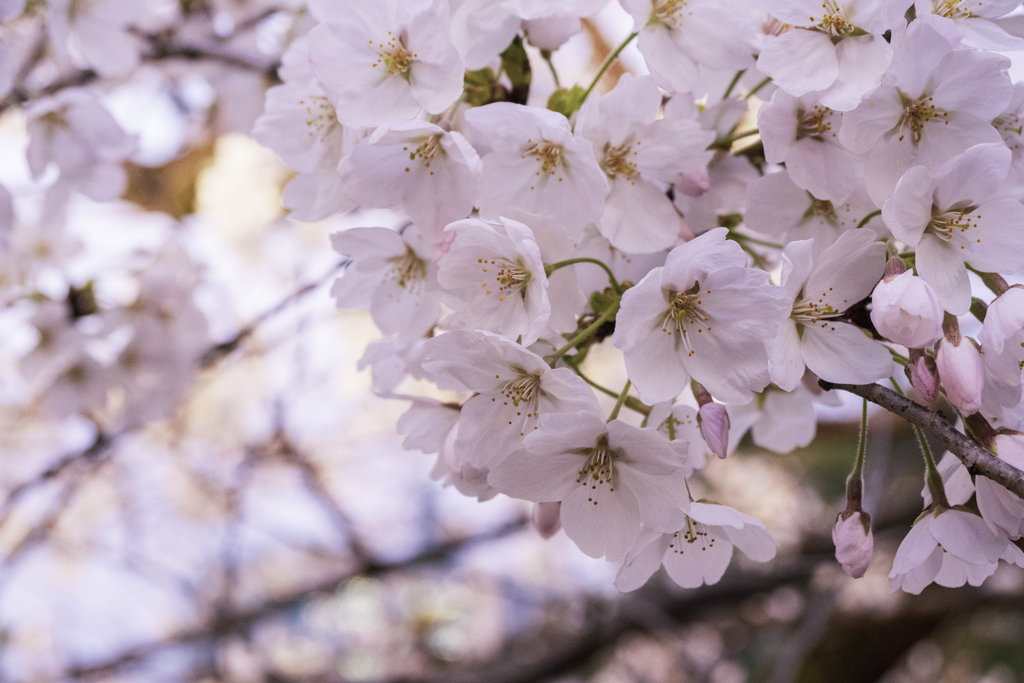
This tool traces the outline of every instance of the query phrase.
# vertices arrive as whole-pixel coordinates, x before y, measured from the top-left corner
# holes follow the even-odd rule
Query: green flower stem
[[[608,309],[589,326],[569,340],[567,344],[555,352],[551,357],[549,363],[551,367],[555,367],[556,363],[560,359],[570,350],[587,341],[593,337],[604,323],[615,318],[620,305],[620,301],[615,301],[610,305]]]
[[[944,487],[944,483],[935,463],[932,453],[922,429],[914,424],[914,430],[926,464],[926,482],[934,504],[940,507],[951,508]],[[899,395],[904,396],[904,392],[894,378],[890,378],[891,383]]]
[[[621,295],[622,291],[620,286],[612,271],[606,264],[599,260],[585,257],[580,257],[554,263],[555,264],[545,264],[545,276],[550,277],[552,273],[564,267],[580,263],[592,263],[599,266],[604,269],[608,276],[610,284],[617,295]]]
[[[728,86],[722,97],[723,100],[728,98],[739,81],[745,73],[745,69],[738,71]]]
[[[875,217],[881,215],[881,210],[876,210],[866,215],[858,224],[856,228],[862,228]]]
[[[633,32],[617,47],[615,51],[610,54],[585,92],[581,104],[586,101],[589,95],[611,65],[625,48],[639,33]]]
[[[619,397],[615,392],[597,383],[585,375],[576,364],[566,358],[566,364],[585,382],[590,386],[613,399]],[[651,408],[634,397],[627,397],[624,405],[632,410],[645,416],[649,415]],[[671,424],[670,431],[672,431]]]
[[[765,86],[773,80],[769,76],[755,86],[745,97],[749,98],[753,96]]]
[[[769,248],[776,249],[781,251],[784,247],[782,245],[754,238],[744,234],[736,232],[730,232],[730,238],[736,240],[750,243]]]
[[[628,379],[622,391],[619,395],[616,403],[608,419],[608,423],[616,419],[627,398],[628,393],[631,387],[631,380]]]

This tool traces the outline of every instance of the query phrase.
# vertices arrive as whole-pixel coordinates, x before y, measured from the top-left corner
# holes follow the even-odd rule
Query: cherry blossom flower
[[[1010,34],[994,20],[1015,11],[1022,4],[1017,0],[915,0],[916,19],[932,26],[945,35],[959,34],[964,45],[976,48],[995,50],[1017,50],[1024,49],[1024,39]]]
[[[568,368],[551,369],[542,358],[521,346],[493,335],[475,331],[453,331],[431,339],[425,345],[422,366],[425,373],[436,381],[447,382],[456,381],[466,388],[477,393],[463,405],[453,453],[459,463],[480,468],[491,468],[522,447],[523,438],[536,429],[540,416],[551,413],[574,413],[585,410],[598,410],[597,401],[589,387]]]
[[[975,145],[1000,142],[999,132],[989,123],[1004,111],[1012,95],[1012,86],[1006,74],[1009,61],[998,55],[971,50],[954,50],[948,39],[923,22],[915,22],[905,31],[893,31],[894,58],[880,85],[857,108],[844,114],[839,141],[857,154],[866,152],[865,176],[868,192],[879,207],[891,196],[902,175],[914,165],[933,171],[951,157]]]
[[[623,563],[615,579],[615,586],[624,593],[641,588],[662,564],[670,578],[683,588],[696,588],[704,584],[713,585],[722,578],[731,560],[735,546],[752,560],[765,563],[775,557],[777,545],[760,521],[724,505],[695,502],[690,505],[685,525],[673,533],[661,533],[652,529],[645,529]]]
[[[97,201],[107,201],[118,197],[124,189],[126,177],[120,164],[134,152],[136,147],[134,138],[126,135],[111,115],[91,92],[72,88],[62,90],[52,97],[35,102],[28,110],[30,139],[27,155],[30,169],[35,178],[39,178],[52,161],[60,170],[61,182],[66,183]]]
[[[640,533],[641,525],[662,531],[679,527],[684,523],[689,503],[686,481],[678,455],[666,439],[655,431],[633,427],[615,419],[606,424],[599,411],[549,414],[541,418],[538,430],[527,436],[523,443],[525,450],[513,453],[491,470],[489,481],[492,486],[507,495],[537,502],[561,502],[560,517],[565,532],[585,554],[616,561],[625,555]]]
[[[784,164],[789,177],[796,186],[809,192],[812,196],[841,206],[848,199],[860,182],[863,161],[839,143],[838,134],[841,127],[842,115],[818,102],[817,97],[811,94],[796,98],[780,89],[772,97],[758,112],[758,124],[767,162],[775,164]]]
[[[1012,541],[1024,537],[1024,501],[1001,485],[982,475],[978,475],[975,479],[977,502],[979,511],[993,532],[1006,534]],[[989,448],[996,456],[1020,470],[1024,470],[1024,434],[1018,432],[997,434]]]
[[[944,308],[954,315],[964,315],[970,307],[971,291],[966,263],[985,272],[1015,272],[1024,269],[1024,234],[1016,227],[1024,223],[1024,206],[1016,199],[1001,196],[998,191],[1009,170],[1011,153],[1001,144],[986,144],[973,147],[943,164],[933,172],[922,166],[914,166],[899,180],[892,198],[886,201],[882,209],[883,219],[896,238],[916,249],[916,264],[919,275],[935,289]]]
[[[415,118],[423,108],[430,114],[439,114],[452,105],[462,93],[464,70],[463,61],[448,37],[448,6],[443,0],[416,0],[412,2],[393,0],[348,0],[343,3],[316,0],[310,8],[320,23],[310,31],[310,62],[313,72],[322,83],[336,109],[340,121],[346,125],[365,127]]]
[[[806,380],[791,391],[783,391],[771,386],[756,396],[755,400],[745,405],[728,405],[731,427],[729,436],[728,453],[733,452],[737,448],[742,437],[749,429],[753,441],[756,445],[776,453],[785,454],[809,445],[816,435],[817,417],[813,403],[837,404],[837,399],[831,391],[817,396],[806,386]]]
[[[614,345],[624,352],[627,371],[643,401],[650,403],[674,398],[688,383],[691,377],[705,386],[716,398],[732,403],[746,403],[769,382],[768,363],[763,342],[773,338],[785,314],[786,294],[781,288],[769,286],[765,272],[745,268],[745,258],[739,245],[726,239],[727,230],[721,227],[672,250],[663,268],[654,268],[642,281],[624,293],[613,337]]]
[[[864,95],[877,87],[892,58],[892,49],[882,35],[903,20],[903,14],[913,0],[859,2],[852,0],[765,0],[764,5],[768,12],[789,27],[778,35],[767,35],[757,61],[758,69],[772,78],[780,88],[796,98],[816,91],[823,106],[840,111],[856,108]]]
[[[386,334],[398,335],[400,339],[410,342],[424,336],[440,317],[440,290],[437,284],[437,267],[430,259],[430,245],[423,240],[413,225],[401,233],[385,228],[354,228],[332,234],[331,241],[335,251],[353,258],[344,275],[336,281],[331,291],[339,308],[356,309],[369,309],[376,325]]]
[[[487,484],[488,470],[465,463],[455,456],[454,442],[457,438],[460,407],[427,398],[418,397],[412,399],[412,406],[399,418],[396,428],[397,433],[406,437],[401,445],[408,450],[419,450],[428,454],[438,454],[430,474],[431,479],[439,481],[445,486],[452,486],[465,496],[476,498],[482,502],[494,497],[499,493]]]
[[[668,401],[655,404],[648,415],[647,428],[655,429],[670,441],[682,463],[685,476],[690,477],[695,471],[703,469],[706,463],[705,453],[708,449],[701,432],[697,410],[688,405],[682,404],[671,405]]]
[[[492,222],[474,218],[453,223],[446,228],[455,235],[449,251],[439,261],[438,282],[449,294],[449,304],[457,310],[442,322],[447,329],[469,328],[491,331],[513,340],[520,339],[525,346],[533,344],[546,329],[551,315],[551,305],[547,295],[548,283],[540,251],[529,227],[520,222],[505,218]]]
[[[840,319],[849,307],[866,297],[881,277],[885,266],[885,244],[877,241],[874,231],[861,229],[843,233],[835,243],[814,257],[812,241],[790,242],[784,250],[781,283],[792,299],[792,311],[788,320],[779,327],[778,334],[768,345],[772,366],[772,381],[784,390],[791,391],[804,376],[805,367],[827,382],[866,384],[891,375],[895,367],[888,351],[855,326]]]
[[[625,0],[621,3],[632,16],[639,35],[638,46],[652,72],[662,85],[675,92],[686,92],[693,89],[699,78],[698,64],[714,69],[743,69],[751,66],[754,40],[753,26],[739,4],[726,0]]]
[[[891,591],[901,590],[917,595],[931,582],[947,587],[958,587],[968,583],[976,587],[994,573],[999,559],[1024,567],[1024,553],[1009,541],[1006,536],[993,533],[982,518],[974,513],[958,509],[937,508],[924,514],[915,524],[897,550],[889,578],[893,579]]]
[[[275,151],[290,168],[298,173],[285,187],[282,203],[296,220],[313,222],[350,209],[355,205],[345,195],[337,170],[342,158],[352,147],[360,132],[340,125],[334,108],[310,69],[308,39],[300,38],[293,43],[283,56],[279,75],[284,83],[267,90],[264,112],[254,125],[252,134],[262,144]]]
[[[465,113],[465,120],[492,148],[481,156],[484,167],[478,204],[482,217],[491,218],[508,214],[511,209],[551,216],[560,222],[574,243],[585,224],[600,221],[608,188],[607,176],[598,165],[591,142],[573,132],[565,116],[543,109],[500,102],[472,109]]]
[[[860,184],[855,188],[843,204],[835,204],[830,201],[819,199],[809,192],[798,187],[792,180],[788,171],[769,173],[751,182],[746,190],[746,200],[747,210],[744,216],[745,225],[751,229],[765,234],[783,237],[788,242],[813,239],[818,250],[833,244],[845,232],[858,228],[864,220],[869,220],[864,226],[878,232],[885,232],[881,219],[871,217],[877,208]]]
[[[1004,409],[1016,407],[1021,401],[1024,372],[1024,288],[1013,286],[989,304],[982,329],[977,336],[982,345],[987,381],[983,398],[986,410],[992,413],[1002,413]]]
[[[358,143],[342,161],[338,169],[341,190],[354,202],[367,207],[386,208],[400,205],[430,241],[439,242],[445,226],[468,215],[472,209],[482,168],[478,155],[462,135],[425,122],[403,122],[377,128],[372,135]]]
[[[602,97],[591,97],[579,112],[576,129],[591,142],[601,168],[607,176],[610,190],[598,228],[614,247],[630,253],[649,253],[663,250],[678,245],[685,224],[664,192],[678,176],[704,172],[713,154],[705,149],[714,139],[714,134],[702,130],[695,118],[678,117],[657,119],[661,106],[661,93],[650,76],[633,78],[627,74],[620,79],[614,90]]]
[[[139,62],[139,42],[128,30],[130,25],[144,18],[145,4],[136,0],[51,0],[48,4],[47,25],[52,43],[60,50],[68,50],[102,76],[122,76],[136,68]]]

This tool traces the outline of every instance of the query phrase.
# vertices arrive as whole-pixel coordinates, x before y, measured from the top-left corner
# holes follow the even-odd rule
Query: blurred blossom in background
[[[866,508],[875,519],[875,558],[864,579],[851,582],[836,563],[830,534],[856,448],[860,401],[822,407],[814,445],[778,456],[743,440],[734,456],[711,463],[691,491],[760,518],[781,547],[775,560],[759,565],[738,554],[718,585],[685,591],[659,573],[640,591],[621,595],[612,587],[616,566],[584,556],[561,531],[545,541],[530,524],[532,505],[500,495],[481,504],[430,478],[435,458],[404,449],[394,426],[408,404],[375,396],[362,351],[381,336],[367,312],[339,311],[328,293],[343,264],[328,235],[355,226],[401,227],[406,218],[388,210],[359,210],[311,224],[289,219],[280,202],[291,172],[250,134],[285,47],[313,24],[301,3],[284,0],[153,0],[139,18],[130,18],[135,1],[96,0],[126,18],[108,39],[147,47],[137,65],[130,56],[82,69],[72,25],[64,54],[47,52],[41,1],[28,0],[26,14],[0,28],[0,62],[19,65],[10,78],[30,90],[106,78],[85,107],[102,103],[128,136],[108,173],[124,173],[122,198],[106,202],[93,179],[68,172],[73,143],[94,150],[98,138],[61,143],[67,166],[32,169],[26,161],[29,116],[8,97],[0,114],[0,184],[13,195],[13,227],[1,235],[10,246],[0,259],[0,681],[223,682],[361,681],[768,682],[1008,682],[1024,680],[1024,570],[1003,564],[983,588],[889,595],[886,573],[898,543],[919,511],[920,459],[910,427],[886,412],[870,410]],[[632,27],[630,16],[614,2],[592,18],[553,57],[563,82],[588,82]],[[605,386],[622,386],[626,370],[608,342],[589,352],[589,374]],[[538,49],[527,47],[535,78],[530,102],[543,106],[556,87]],[[623,73],[645,73],[644,61],[632,43],[598,86],[607,92]],[[430,384],[407,378],[393,391],[450,398]],[[75,315],[74,338],[48,333],[47,321],[69,314]],[[110,398],[105,410],[79,410],[104,391]]]

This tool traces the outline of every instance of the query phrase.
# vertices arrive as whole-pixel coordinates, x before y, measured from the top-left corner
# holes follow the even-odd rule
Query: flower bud
[[[914,388],[922,394],[928,401],[933,402],[937,401],[939,396],[939,376],[934,358],[918,349],[911,349],[909,361],[905,367],[905,373]]]
[[[977,412],[982,407],[982,393],[985,382],[985,370],[982,358],[973,341],[968,338],[961,338],[958,345],[947,337],[939,346],[936,355],[936,364],[942,386],[946,389],[946,394],[949,401],[965,416]]]
[[[698,421],[701,433],[709,449],[721,459],[726,458],[728,446],[730,421],[725,406],[718,403],[711,402],[701,406],[698,415]]]
[[[873,551],[873,538],[870,515],[862,511],[855,511],[849,517],[843,518],[844,512],[838,515],[832,532],[832,536],[836,549],[836,558],[846,573],[853,578],[859,578],[863,576],[871,560]]]
[[[935,290],[926,282],[909,271],[890,277],[886,277],[876,286],[872,295],[872,310],[870,316],[877,331],[889,340],[910,348],[924,348],[942,337],[943,310]]]
[[[534,527],[543,538],[548,539],[554,535],[561,529],[560,512],[561,502],[541,502],[535,504],[533,508],[532,519]]]
[[[553,51],[557,50],[571,37],[581,32],[582,26],[579,18],[571,15],[561,15],[523,21],[523,24],[529,44],[542,50]]]

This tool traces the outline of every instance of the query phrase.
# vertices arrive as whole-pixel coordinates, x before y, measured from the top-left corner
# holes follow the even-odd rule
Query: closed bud
[[[939,346],[936,356],[936,364],[942,386],[946,389],[947,399],[964,415],[970,415],[980,410],[982,403],[982,393],[985,382],[985,367],[980,354],[972,339],[961,338],[958,345],[947,337]]]
[[[939,396],[939,378],[936,363],[934,358],[918,349],[911,349],[910,358],[904,369],[906,375],[913,387],[923,395],[928,401],[933,402],[937,401]]]
[[[836,558],[846,573],[853,578],[859,578],[863,576],[870,563],[873,552],[873,538],[870,515],[862,511],[856,511],[844,518],[845,512],[838,515],[832,531],[832,536],[836,549]]]
[[[728,446],[729,432],[729,418],[725,406],[721,404],[712,402],[701,405],[698,415],[698,421],[701,433],[710,451],[722,459],[726,458]]]
[[[541,502],[535,504],[533,508],[532,519],[534,527],[543,538],[548,539],[555,535],[561,529],[560,512],[561,502]]]
[[[927,282],[907,271],[891,276],[887,265],[887,275],[876,286],[872,295],[872,309],[870,317],[877,331],[889,340],[910,348],[924,348],[942,337],[943,310],[936,292]],[[897,258],[892,261],[903,262]]]

